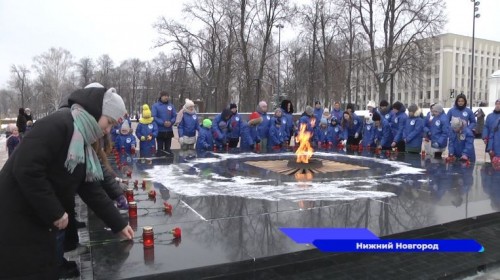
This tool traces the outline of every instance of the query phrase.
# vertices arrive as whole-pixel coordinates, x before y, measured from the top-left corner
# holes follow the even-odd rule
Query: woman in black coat
[[[102,170],[96,155],[90,146],[105,134],[109,134],[111,128],[126,111],[123,101],[113,88],[108,90],[99,85],[72,92],[68,100],[69,108],[63,108],[48,116],[39,120],[5,164],[0,173],[0,222],[0,279],[57,279],[57,270],[61,256],[56,254],[56,237],[60,237],[68,223],[68,213],[74,212],[74,197],[77,192],[84,202],[116,233],[127,239],[133,238],[133,231],[114,206],[112,200],[106,195],[99,181],[103,179]]]

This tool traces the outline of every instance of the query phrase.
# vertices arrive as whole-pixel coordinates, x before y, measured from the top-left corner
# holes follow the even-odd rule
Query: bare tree
[[[386,92],[387,82],[391,81],[397,73],[411,73],[411,70],[422,65],[421,61],[425,56],[426,48],[424,39],[437,35],[445,24],[445,17],[444,13],[445,5],[444,1],[438,0],[357,0],[351,2],[357,11],[366,42],[369,47],[369,56],[371,60],[369,66],[373,76],[379,88],[380,99],[387,99]]]
[[[99,57],[97,61],[97,70],[96,74],[97,82],[101,83],[104,87],[111,87],[110,83],[112,72],[114,65],[114,63],[110,56],[106,54],[104,54]]]
[[[30,72],[26,66],[22,65],[16,66],[17,65],[12,65],[11,67],[11,71],[12,75],[10,80],[9,81],[9,86],[14,89],[15,89],[19,92],[20,96],[20,106],[25,109],[25,101],[27,97],[27,93],[29,85],[29,79],[28,75]]]
[[[82,88],[89,84],[92,81],[94,77],[95,66],[91,58],[85,57],[80,59],[78,65],[77,63],[77,67],[79,74],[79,86]]]
[[[35,63],[33,66],[38,74],[37,87],[47,103],[49,111],[57,110],[62,104],[66,96],[75,89],[75,79],[73,69],[74,64],[72,55],[69,51],[61,48],[50,48],[48,52],[42,54],[34,58]]]

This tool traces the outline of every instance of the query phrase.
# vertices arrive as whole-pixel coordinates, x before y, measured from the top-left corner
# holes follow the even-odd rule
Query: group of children
[[[474,141],[476,120],[473,112],[468,108],[465,94],[457,95],[454,106],[446,114],[441,104],[433,104],[429,113],[424,117],[419,107],[413,104],[406,108],[400,101],[390,104],[384,100],[380,102],[378,108],[373,100],[367,104],[368,113],[362,118],[355,113],[354,104],[348,104],[345,111],[340,110],[340,103],[336,102],[333,109],[322,108],[318,101],[313,107],[309,105],[295,123],[293,117],[293,104],[285,99],[272,115],[267,113],[267,102],[260,101],[256,111],[250,114],[247,122],[238,113],[236,104],[231,104],[213,119],[199,120],[193,102],[188,99],[181,111],[177,114],[175,124],[178,128],[180,145],[183,150],[195,150],[199,152],[214,151],[224,151],[239,146],[241,151],[277,152],[289,146],[293,136],[295,140],[301,127],[311,135],[311,145],[317,149],[325,149],[348,148],[370,150],[390,150],[411,153],[427,153],[439,159],[447,148],[449,160],[475,161]],[[135,134],[140,144],[141,156],[147,157],[155,152],[155,138],[159,132],[148,105],[143,105],[143,113]],[[498,100],[494,112],[488,116],[483,131],[483,137],[492,160],[500,157],[500,135],[498,131],[500,126],[500,104]],[[130,154],[135,148],[136,142],[130,130],[130,123],[124,123],[120,132],[115,139],[116,146]]]

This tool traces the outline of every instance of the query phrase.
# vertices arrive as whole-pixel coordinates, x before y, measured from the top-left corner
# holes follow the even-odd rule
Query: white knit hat
[[[187,109],[189,107],[194,107],[194,102],[191,100],[186,98],[185,101],[184,109]]]
[[[104,95],[103,101],[102,114],[109,117],[118,122],[124,116],[126,112],[126,108],[123,100],[120,95],[118,95],[115,88],[109,88]]]
[[[370,100],[367,105],[367,107],[370,107],[375,108],[376,107],[376,103],[372,100]]]

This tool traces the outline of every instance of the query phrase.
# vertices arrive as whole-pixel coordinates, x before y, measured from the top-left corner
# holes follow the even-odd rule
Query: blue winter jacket
[[[455,106],[449,110],[447,114],[448,117],[450,122],[451,122],[452,117],[456,117],[466,121],[467,124],[469,129],[473,130],[475,128],[476,124],[476,119],[474,114],[470,108],[466,107],[462,110],[461,110]]]
[[[269,136],[269,131],[271,124],[270,119],[271,121],[271,117],[269,114],[260,112],[259,113],[262,118],[262,122],[257,126],[258,134],[260,138],[261,139],[268,138]]]
[[[410,148],[411,149],[420,151],[422,146],[424,131],[424,119],[418,117],[409,117],[407,118],[403,129],[403,133],[402,140],[406,140],[406,145],[405,143],[406,148]]]
[[[238,113],[235,114],[231,115],[231,117],[228,122],[230,127],[228,131],[227,137],[231,139],[241,138],[241,124],[243,121],[241,117]]]
[[[316,123],[320,124],[319,123],[322,117],[324,109],[322,108],[314,108],[313,115],[316,119]]]
[[[154,121],[156,124],[158,128],[158,132],[163,132],[172,131],[172,127],[175,122],[177,114],[176,110],[173,104],[169,102],[165,103],[159,101],[152,105],[152,117],[154,117]],[[164,124],[165,121],[170,121],[172,125],[169,127],[165,127]]]
[[[179,137],[188,136],[188,137],[192,137],[196,136],[196,131],[198,131],[200,127],[198,118],[196,114],[190,114],[184,111],[183,116],[181,121],[178,125],[178,131]]]
[[[390,148],[394,138],[392,134],[392,130],[389,122],[382,118],[381,121],[381,127],[376,128],[377,133],[375,139],[374,138],[375,143],[377,143],[383,148]]]
[[[447,144],[450,127],[450,123],[447,115],[443,112],[438,116],[433,118],[431,122],[430,133],[430,138],[432,147],[436,148],[446,148]],[[436,146],[437,143],[437,147]]]
[[[346,131],[345,133],[342,128],[339,124],[338,124],[334,126],[330,124],[329,129],[331,130],[332,134],[332,142],[334,146],[337,146],[340,141],[347,139]]]
[[[377,131],[375,126],[373,123],[369,124],[367,124],[366,121],[363,127],[363,134],[361,143],[362,147],[375,147],[375,139],[377,135]]]
[[[496,156],[500,156],[500,114],[495,114],[495,111],[488,116],[490,124],[488,131],[488,138],[487,151],[493,151],[495,155]],[[486,124],[485,127],[486,129]]]
[[[199,129],[198,136],[195,148],[197,152],[212,151],[213,149],[213,145],[214,145],[212,133],[211,129],[201,126]]]
[[[127,134],[129,135],[125,135],[119,134],[121,135],[117,135],[115,139],[115,146],[118,151],[120,151],[122,147],[123,148],[124,148],[126,153],[129,154],[131,154],[131,148],[132,146],[136,147],[136,137],[133,135]]]
[[[249,126],[247,122],[243,121],[241,122],[240,131],[241,138],[240,145],[240,149],[244,151],[250,151],[252,150],[252,146],[255,145],[255,141],[254,137],[258,137],[257,135],[257,131],[255,126]],[[253,135],[252,133],[253,130]]]
[[[489,137],[490,132],[494,129],[493,128],[497,126],[500,119],[500,112],[496,113],[494,110],[493,112],[489,114],[486,118],[485,123],[483,129],[482,135],[482,139],[488,139]]]
[[[406,121],[408,117],[406,113],[406,108],[403,106],[397,113],[392,116],[392,120],[391,124],[392,134],[394,135],[394,139],[393,141],[397,143],[398,142],[402,140],[403,140],[403,132]]]
[[[360,134],[361,137],[361,134],[363,126],[363,122],[361,118],[357,115],[354,113],[351,114],[353,121],[353,126],[351,127],[347,127],[346,131],[348,136],[350,136],[354,137],[356,133]]]
[[[331,112],[332,119],[333,118],[335,118],[340,121],[342,119],[343,115],[344,112],[340,109],[339,110],[333,109]]]
[[[457,133],[451,129],[449,135],[449,142],[448,151],[449,155],[453,155],[457,158],[463,157],[461,156],[466,155],[470,161],[475,161],[476,157],[475,155],[474,142],[475,137],[473,131],[467,127],[464,127],[461,133]]]
[[[275,146],[279,145],[283,145],[284,141],[285,137],[284,139],[285,134],[281,124],[279,128],[277,125],[272,125],[269,130],[268,145],[269,148],[273,148]]]
[[[140,153],[141,157],[146,157],[151,156],[153,151],[155,147],[155,140],[158,134],[158,128],[157,124],[153,121],[152,123],[148,124],[139,123],[136,129],[136,135],[139,140],[140,144]],[[153,139],[149,140],[141,141],[141,137],[144,136],[146,139],[148,135],[151,135]]]
[[[286,140],[288,140],[290,136],[292,136],[294,133],[294,128],[293,115],[290,113],[288,113],[282,109],[282,118],[285,119],[286,119],[286,125],[285,129],[286,135]]]
[[[314,143],[316,143],[320,142],[323,144],[327,144],[331,141],[333,145],[334,139],[334,128],[330,125],[329,124],[326,128],[322,128],[321,125],[317,127],[316,127],[314,135]]]

